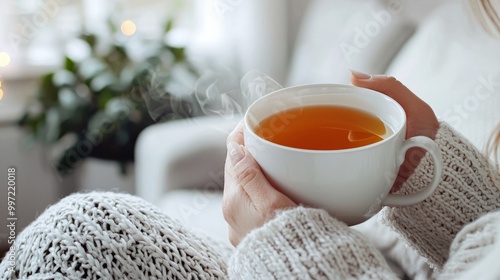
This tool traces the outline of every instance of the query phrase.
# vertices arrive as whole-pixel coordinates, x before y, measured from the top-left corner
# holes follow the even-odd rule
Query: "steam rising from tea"
[[[178,82],[176,88],[170,88],[169,92],[175,91],[176,94],[168,95],[162,93],[166,91],[163,87],[155,85],[147,85],[141,93],[151,117],[156,121],[163,121],[173,119],[179,117],[183,118],[201,116],[220,116],[228,120],[240,119],[246,110],[254,101],[268,93],[281,89],[283,87],[267,75],[259,71],[253,70],[242,76],[238,76],[235,71],[225,70],[221,71],[208,71],[195,81],[190,81],[186,78]]]
[[[281,85],[264,73],[254,70],[249,72],[242,76],[238,76],[234,71],[207,72],[195,81],[189,82],[187,78],[182,82],[178,82],[176,87],[168,90],[177,92],[177,94],[163,95],[164,89],[157,85],[148,85],[141,92],[151,117],[156,121],[162,121],[180,118],[200,116],[220,116],[229,121],[240,119],[251,104],[258,99],[269,93],[282,89]],[[261,122],[255,131],[259,136],[275,143],[291,147],[316,150],[331,150],[355,148],[375,143],[392,134],[391,130],[378,118],[366,112],[351,108],[336,106],[308,106],[290,109],[272,116]],[[288,124],[278,126],[274,125],[282,120],[281,114],[294,115]]]

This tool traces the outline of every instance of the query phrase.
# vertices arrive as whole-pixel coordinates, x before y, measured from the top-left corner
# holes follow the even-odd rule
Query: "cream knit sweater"
[[[234,252],[206,238],[187,231],[150,204],[130,195],[106,193],[90,193],[69,196],[48,209],[19,235],[11,252],[14,258],[12,263],[8,255],[0,264],[0,279],[223,279],[227,278],[236,279],[396,279],[381,254],[356,231],[351,229],[322,210],[299,207],[281,212],[272,220],[245,237]],[[435,277],[441,279],[500,279],[500,188],[500,175],[471,144],[443,123],[435,139],[441,149],[445,165],[442,181],[434,194],[416,206],[384,209],[382,215],[384,222],[399,233],[407,243],[424,256],[435,270]],[[432,176],[432,159],[425,157],[414,174],[404,185],[402,192],[411,192],[425,186]]]
[[[421,203],[410,207],[384,208],[382,215],[384,220],[390,227],[399,232],[406,242],[427,259],[429,263],[435,270],[435,277],[439,279],[500,279],[500,179],[499,172],[465,139],[442,122],[435,139],[441,150],[444,163],[442,181],[433,195]],[[357,233],[341,222],[331,217],[324,210],[300,208],[280,212],[276,218],[249,234],[238,247],[229,264],[229,276],[238,279],[393,279],[397,277],[392,273],[381,254]],[[403,186],[402,191],[407,194],[426,186],[432,177],[433,170],[431,157],[426,155],[415,172]]]

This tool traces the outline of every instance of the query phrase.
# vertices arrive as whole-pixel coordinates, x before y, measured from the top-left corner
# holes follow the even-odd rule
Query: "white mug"
[[[308,206],[325,209],[333,216],[349,225],[353,225],[363,222],[375,214],[384,206],[405,206],[419,203],[432,194],[439,182],[442,172],[442,158],[436,143],[428,137],[418,136],[405,140],[406,126],[406,115],[402,107],[394,100],[376,91],[347,85],[320,84],[286,88],[275,91],[255,101],[248,109],[244,117],[244,139],[246,147],[256,160],[270,182],[281,191],[295,201]],[[259,123],[271,115],[293,108],[313,105],[331,105],[344,106],[363,110],[380,118],[394,133],[381,141],[362,147],[339,150],[312,150],[293,148],[277,144],[264,139],[257,135],[254,130]],[[428,186],[416,193],[407,195],[389,194],[407,150],[414,147],[421,147],[429,153],[434,162],[434,177]],[[293,122],[294,115],[281,114],[280,121],[269,128],[275,130],[284,129],[288,123]]]

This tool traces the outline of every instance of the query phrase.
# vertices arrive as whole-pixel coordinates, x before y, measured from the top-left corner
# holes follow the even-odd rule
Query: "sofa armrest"
[[[135,150],[136,162],[136,194],[145,199],[154,203],[166,192],[173,189],[190,188],[203,188],[208,190],[223,189],[223,173],[226,150],[225,142],[228,134],[238,123],[239,119],[229,120],[219,117],[200,117],[189,119],[172,121],[167,123],[153,125],[145,129],[138,138]]]

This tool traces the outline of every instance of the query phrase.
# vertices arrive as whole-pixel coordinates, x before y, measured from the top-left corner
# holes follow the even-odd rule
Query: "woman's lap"
[[[98,278],[103,279],[217,279],[226,277],[226,264],[225,259],[209,240],[195,235],[168,217],[153,205],[139,198],[124,194],[94,192],[86,194],[75,194],[65,198],[49,208],[20,234],[16,240],[15,247],[16,266],[12,267],[5,259],[0,265],[0,279],[18,278],[49,279],[61,277],[68,279]]]

